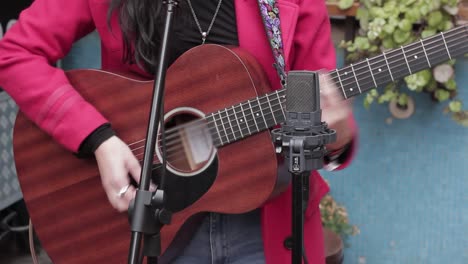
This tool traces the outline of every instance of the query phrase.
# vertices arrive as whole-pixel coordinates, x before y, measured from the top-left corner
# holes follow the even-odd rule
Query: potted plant
[[[346,59],[350,63],[380,54],[384,51],[399,47],[453,28],[457,23],[457,15],[459,11],[460,0],[361,0],[359,8],[356,13],[356,18],[359,22],[360,27],[357,36],[351,41],[344,41],[340,44],[348,53]],[[458,90],[454,72],[455,60],[450,61],[427,70],[421,71],[406,77],[402,80],[388,85],[381,92],[375,89],[366,94],[364,105],[367,109],[373,102],[388,103],[398,117],[404,118],[410,116],[404,113],[410,107],[414,107],[408,90],[415,92],[421,92],[429,94],[429,98],[437,102],[447,102],[446,113],[450,113],[452,118],[458,123],[468,127],[468,111],[463,109],[463,103],[457,98]],[[338,0],[340,8],[350,8],[355,2],[351,0]],[[398,111],[402,111],[399,117]]]
[[[323,197],[319,206],[321,215],[322,226],[324,227],[324,235],[326,254],[326,264],[334,264],[343,263],[343,251],[344,247],[349,245],[346,242],[349,236],[355,235],[359,233],[359,229],[349,222],[347,210],[344,206],[336,202],[330,194]]]

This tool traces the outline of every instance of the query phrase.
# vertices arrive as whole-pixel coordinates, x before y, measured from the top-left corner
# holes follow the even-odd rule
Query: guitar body
[[[111,207],[103,190],[95,159],[79,159],[56,143],[23,115],[19,112],[14,130],[14,150],[17,171],[22,190],[33,224],[42,244],[54,263],[76,264],[89,263],[126,263],[130,238],[130,230],[127,214],[117,212]],[[276,156],[269,132],[265,131],[216,149],[215,157],[194,175],[178,175],[177,171],[169,171],[166,187],[169,208],[174,212],[171,224],[163,227],[161,231],[163,253],[181,240],[190,240],[189,231],[178,232],[190,218],[204,212],[243,213],[259,207],[279,189]],[[261,68],[251,56],[236,48],[228,48],[216,45],[204,45],[190,50],[178,59],[169,69],[167,75],[164,105],[167,120],[178,114],[205,114],[214,112],[269,92],[268,82]],[[73,86],[109,120],[120,138],[124,139],[141,161],[146,133],[154,82],[134,79],[107,72],[95,70],[77,70],[66,73]],[[155,165],[160,161],[155,157]]]

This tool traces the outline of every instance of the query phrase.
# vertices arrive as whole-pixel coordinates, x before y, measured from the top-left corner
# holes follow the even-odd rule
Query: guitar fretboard
[[[468,25],[464,25],[396,49],[388,51],[382,54],[339,69],[334,70],[329,73],[330,79],[346,99],[350,98],[368,91],[373,88],[380,87],[422,70],[429,68],[456,57],[468,53]],[[285,121],[285,90],[281,89],[273,92],[207,115],[205,118],[215,146],[219,147],[231,143],[279,124]],[[332,86],[325,84],[321,84],[321,89],[326,89]]]
[[[410,44],[397,49],[391,50],[375,57],[335,70],[330,73],[332,79],[341,90],[345,98],[349,98],[367,91],[373,88],[382,86],[395,81],[424,69],[430,68],[441,63],[464,54],[468,52],[468,26],[465,25]]]
[[[285,93],[284,89],[276,91],[241,103],[208,115],[205,118],[213,140],[213,144],[217,147],[234,142],[238,140],[275,126],[285,120],[285,107],[284,109]]]

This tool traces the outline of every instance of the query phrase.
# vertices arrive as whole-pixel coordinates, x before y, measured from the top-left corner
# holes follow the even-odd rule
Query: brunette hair
[[[162,10],[163,4],[161,0],[110,0],[110,6],[107,19],[110,28],[110,19],[114,12],[117,12],[120,27],[122,32],[124,49],[123,58],[123,62],[132,64],[136,63],[141,67],[150,73],[154,73],[157,62],[158,43],[160,42],[163,20]]]

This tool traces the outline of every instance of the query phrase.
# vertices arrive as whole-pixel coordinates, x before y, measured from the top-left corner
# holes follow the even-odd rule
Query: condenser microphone
[[[287,76],[285,90],[286,88],[285,120],[280,129],[276,129],[272,131],[273,139],[275,143],[277,153],[283,153],[285,157],[289,162],[289,171],[294,172],[308,171],[323,167],[323,158],[325,151],[324,146],[336,140],[336,131],[329,129],[327,124],[321,120],[322,112],[320,106],[320,90],[319,73],[311,71],[290,71]]]
[[[306,132],[315,127],[321,125],[320,90],[319,75],[317,72],[309,71],[290,71],[287,77],[286,88],[286,120],[284,128],[290,132],[296,131],[297,132]]]

